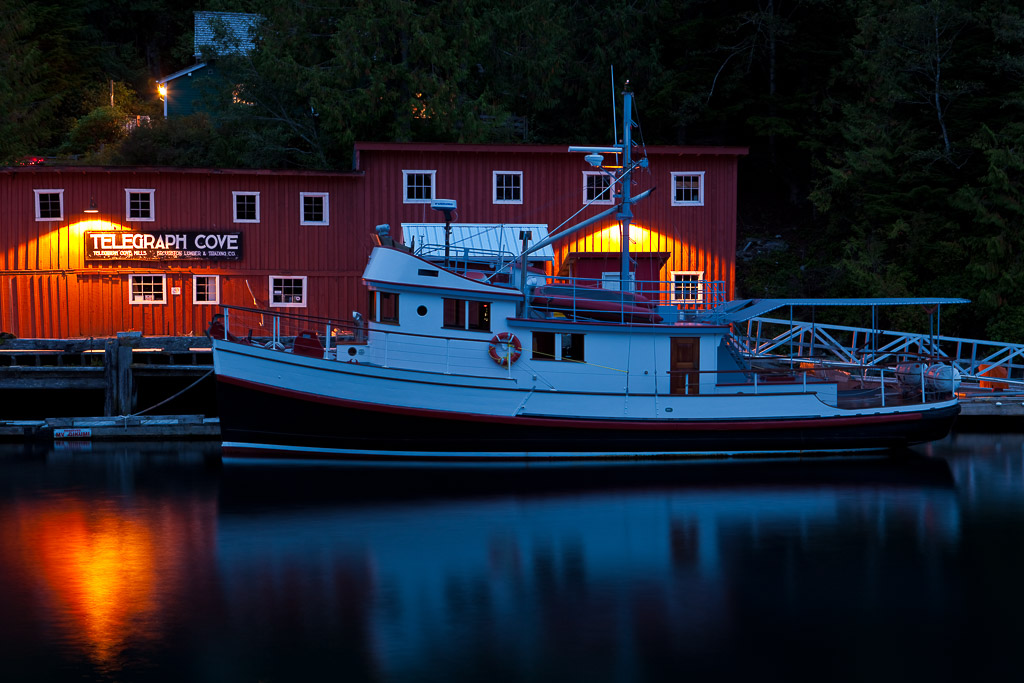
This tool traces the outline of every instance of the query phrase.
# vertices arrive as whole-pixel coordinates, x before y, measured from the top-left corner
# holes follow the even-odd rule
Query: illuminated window
[[[329,198],[328,193],[320,193],[304,192],[300,194],[301,208],[300,225],[328,225],[329,221]]]
[[[248,88],[243,84],[236,84],[232,92],[232,103],[249,106],[254,106],[255,103],[247,99],[246,91]]]
[[[522,204],[522,172],[516,171],[493,171],[493,185],[492,200],[494,204]]]
[[[672,180],[672,206],[702,206],[704,202],[704,172],[675,172],[671,174]]]
[[[674,303],[703,303],[703,288],[702,284],[703,276],[703,271],[672,271],[671,275],[672,279],[672,284],[671,301]]]
[[[40,190],[34,190],[35,196],[36,221],[58,221],[63,219],[63,189],[42,189]]]
[[[611,187],[611,179],[603,173],[592,171],[583,171],[583,202],[597,204],[614,204],[613,191]]]
[[[270,307],[306,307],[306,290],[307,280],[306,276],[291,277],[277,276],[269,276],[270,292]]]
[[[126,189],[126,216],[129,221],[154,221],[154,200],[155,190],[151,189]]]
[[[193,304],[215,304],[219,303],[219,276],[215,275],[193,275]]]
[[[234,207],[234,223],[258,223],[260,220],[260,213],[259,192],[232,192]]]
[[[434,178],[437,171],[429,170],[403,170],[403,186],[404,190],[403,203],[429,203],[434,197]]]
[[[148,275],[130,275],[130,304],[166,304],[166,287],[165,274],[150,274]]]

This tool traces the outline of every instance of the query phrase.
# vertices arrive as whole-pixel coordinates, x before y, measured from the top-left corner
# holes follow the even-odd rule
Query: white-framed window
[[[329,194],[325,192],[300,192],[300,225],[329,225]]]
[[[703,277],[705,271],[671,271],[672,290],[670,299],[672,303],[703,303],[704,297]]]
[[[126,197],[126,210],[125,214],[128,221],[154,221],[154,205],[155,189],[139,189],[129,188],[125,189]]]
[[[306,307],[307,276],[269,276],[270,307]]]
[[[611,272],[601,272],[601,288],[607,290],[620,291],[621,275],[621,271],[615,271]],[[635,272],[629,272],[627,282],[627,291],[635,291]]]
[[[493,204],[522,204],[522,171],[493,171],[492,200]]]
[[[429,203],[434,197],[434,183],[436,170],[403,170],[403,203]]]
[[[704,206],[704,171],[697,172],[671,172],[672,184],[672,206]]]
[[[58,221],[62,220],[64,216],[63,209],[63,189],[34,189],[35,199],[35,221]]]
[[[250,192],[232,191],[233,205],[233,222],[238,223],[260,223],[260,192]]]
[[[219,275],[193,275],[193,304],[218,304],[220,299]]]
[[[611,186],[611,180],[608,175],[597,171],[583,171],[583,203],[604,204],[614,204],[614,190]]]
[[[532,335],[533,348],[531,360],[545,360],[558,361],[585,362],[585,335],[576,333],[558,333],[534,331]]]
[[[130,304],[167,304],[166,278],[165,274],[134,274],[129,276],[130,288]]]

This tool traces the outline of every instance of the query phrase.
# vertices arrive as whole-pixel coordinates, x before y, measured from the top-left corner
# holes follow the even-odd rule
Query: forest
[[[1003,0],[393,0],[0,0],[6,20],[0,27],[0,165],[18,164],[28,156],[56,157],[63,163],[281,168],[349,169],[355,140],[601,144],[612,141],[612,101],[628,79],[636,99],[641,144],[736,145],[750,147],[740,167],[737,297],[962,296],[972,304],[943,308],[943,334],[1024,342],[1024,15],[1020,3]],[[202,57],[216,62],[219,82],[208,94],[203,114],[164,120],[154,80],[193,64],[193,13],[199,10],[259,13],[255,52],[218,55],[212,46]],[[920,328],[920,311],[889,308],[880,325],[889,329]],[[151,124],[128,129],[124,121],[149,115]]]

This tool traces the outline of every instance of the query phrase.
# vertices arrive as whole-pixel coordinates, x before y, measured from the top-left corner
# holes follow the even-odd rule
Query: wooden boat
[[[280,458],[473,459],[596,458],[630,456],[846,452],[901,447],[945,437],[960,409],[954,393],[939,389],[906,396],[885,392],[883,380],[852,398],[827,367],[792,367],[781,373],[751,365],[738,350],[730,327],[764,306],[724,303],[709,294],[700,298],[706,305],[683,316],[670,304],[672,283],[637,283],[642,294],[589,288],[561,278],[556,284],[519,269],[531,252],[592,222],[592,218],[530,247],[510,268],[494,274],[466,276],[436,260],[424,259],[390,238],[388,226],[378,226],[378,240],[362,276],[372,296],[367,320],[307,319],[271,312],[225,306],[223,321],[211,329],[225,455]],[[623,122],[621,201],[617,209],[627,250],[630,205],[646,195],[630,196],[630,172],[641,163],[632,161],[629,116]],[[250,332],[258,315],[272,320],[273,338],[255,340]],[[600,156],[588,148],[569,148],[589,152],[587,162],[600,164]],[[623,253],[623,283],[628,281],[628,253]],[[940,304],[951,300],[921,299],[917,303]]]

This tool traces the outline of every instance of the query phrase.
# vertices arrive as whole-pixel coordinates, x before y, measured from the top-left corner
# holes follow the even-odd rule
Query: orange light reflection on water
[[[65,632],[64,637],[84,650],[95,664],[105,669],[117,669],[123,652],[128,646],[157,642],[163,633],[161,604],[168,572],[173,577],[181,568],[168,554],[176,539],[166,537],[167,528],[153,512],[121,509],[108,501],[91,502],[69,498],[23,503],[18,506],[19,532],[22,555],[39,581],[47,607],[53,611],[54,620]]]

